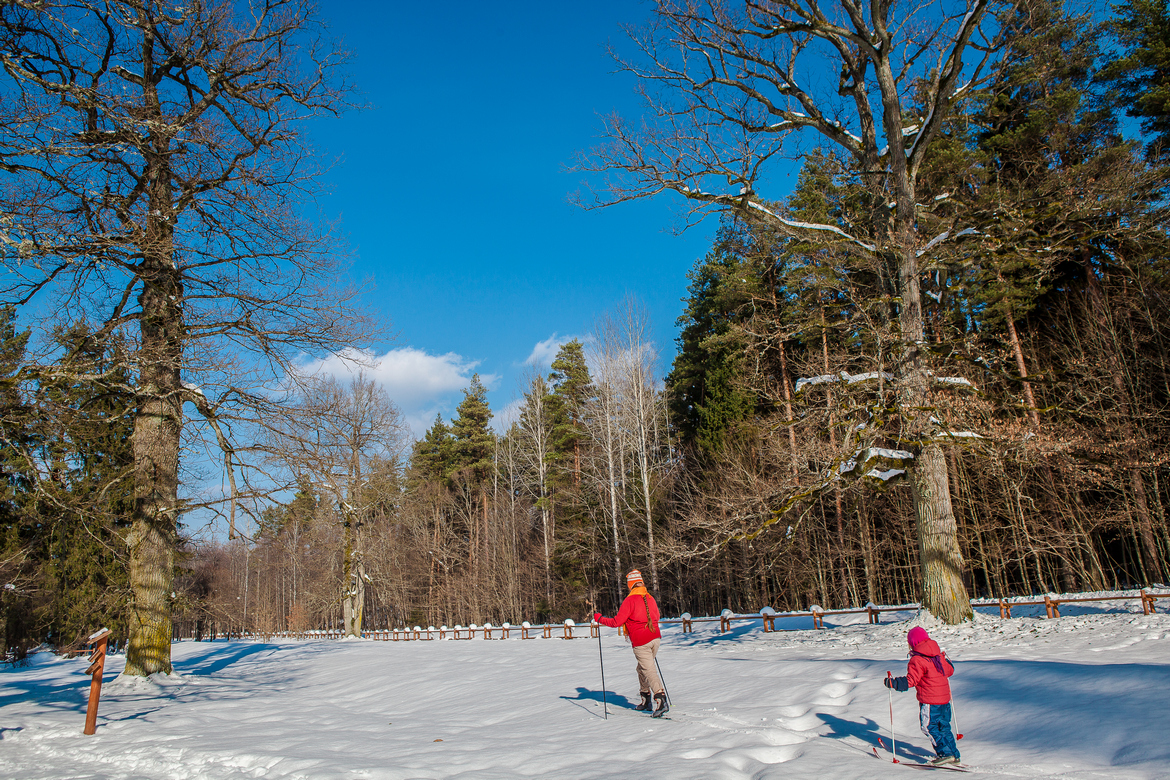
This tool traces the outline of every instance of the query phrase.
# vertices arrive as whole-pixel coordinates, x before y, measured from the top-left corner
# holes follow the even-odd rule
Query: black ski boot
[[[641,692],[641,703],[636,706],[634,710],[641,711],[651,711],[653,708],[651,694],[650,692]]]
[[[659,693],[654,695],[656,706],[651,717],[658,718],[662,717],[670,710],[665,693]]]

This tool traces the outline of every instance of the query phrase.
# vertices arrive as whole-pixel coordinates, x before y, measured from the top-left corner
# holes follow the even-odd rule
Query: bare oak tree
[[[652,116],[651,124],[637,128],[614,116],[604,127],[608,142],[585,159],[582,169],[607,175],[597,190],[595,205],[608,205],[672,191],[688,201],[694,218],[711,209],[730,210],[799,238],[826,242],[892,269],[901,348],[896,374],[902,442],[916,457],[910,472],[923,574],[923,603],[932,613],[952,624],[972,616],[965,588],[945,457],[930,410],[931,357],[925,352],[920,273],[932,250],[965,233],[953,226],[934,236],[921,235],[929,210],[916,201],[919,173],[930,143],[939,134],[958,100],[978,81],[997,44],[982,28],[990,0],[905,4],[884,0],[865,3],[849,0],[658,0],[650,26],[630,33],[637,53],[628,59],[615,54],[621,68],[637,77]],[[800,152],[800,143],[811,136],[817,144],[834,145],[846,154],[875,204],[869,225],[812,224],[789,218],[756,190]]]
[[[309,192],[317,172],[298,126],[310,117],[335,114],[346,107],[349,88],[338,72],[345,58],[328,42],[308,0],[197,0],[169,6],[144,0],[8,0],[0,5],[3,106],[0,110],[0,223],[5,270],[0,299],[25,309],[25,317],[87,319],[99,335],[122,330],[130,341],[129,361],[134,373],[134,508],[129,543],[132,596],[126,674],[170,672],[172,566],[180,515],[194,505],[180,497],[180,452],[201,434],[220,450],[233,493],[249,488],[247,453],[236,448],[234,433],[276,409],[266,388],[299,355],[336,351],[360,337],[363,326],[351,316],[354,291],[337,289],[336,243],[307,220],[301,196]]]

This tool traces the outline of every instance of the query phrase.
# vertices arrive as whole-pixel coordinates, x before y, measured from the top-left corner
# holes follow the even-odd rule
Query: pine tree
[[[51,499],[41,502],[39,515],[45,534],[46,586],[51,595],[44,620],[58,646],[77,646],[84,637],[101,627],[109,627],[119,639],[125,638],[128,625],[126,611],[129,594],[126,540],[133,510],[132,487],[131,419],[134,401],[129,391],[131,383],[117,340],[97,338],[84,323],[59,331],[56,337],[64,352],[59,369],[41,380],[36,397],[42,415],[41,449],[51,477],[40,486]]]
[[[30,429],[30,410],[21,395],[19,372],[23,362],[29,336],[29,332],[17,333],[15,326],[15,309],[3,306],[0,310],[0,441],[3,445],[0,449],[0,527],[7,535],[18,523],[22,498],[27,495],[31,488],[27,459],[21,457],[21,453],[26,452],[32,443],[32,433]]]
[[[423,480],[440,481],[446,479],[452,469],[454,454],[454,441],[450,428],[443,420],[441,415],[436,415],[435,421],[422,438],[414,444],[410,465],[409,487]]]
[[[1120,100],[1128,116],[1140,118],[1143,131],[1151,136],[1146,152],[1151,159],[1166,160],[1170,155],[1170,11],[1165,0],[1126,0],[1111,8],[1116,17],[1109,26],[1125,53],[1102,70],[1101,78],[1113,84],[1120,93]]]
[[[561,346],[552,363],[548,381],[551,386],[549,404],[553,422],[552,443],[556,458],[563,470],[567,469],[571,475],[572,487],[579,487],[581,482],[582,456],[582,443],[587,438],[586,419],[594,391],[582,343],[575,339]]]
[[[685,311],[676,321],[681,330],[676,340],[678,351],[666,382],[672,424],[679,433],[680,443],[695,448],[707,461],[719,452],[727,435],[736,424],[748,418],[756,409],[756,396],[746,390],[741,381],[744,344],[742,331],[736,328],[750,313],[750,304],[761,283],[759,263],[748,256],[751,251],[751,238],[742,224],[736,221],[724,221],[711,252],[687,274],[690,281]]]
[[[29,454],[35,444],[32,411],[22,396],[20,371],[23,365],[29,333],[16,331],[14,308],[0,306],[0,642],[0,662],[21,660],[30,648],[36,646],[43,636],[35,624],[32,590],[39,584],[37,560],[32,556],[39,531],[34,521],[34,474]]]
[[[493,435],[489,425],[492,413],[486,399],[487,390],[480,380],[479,375],[474,374],[470,385],[464,392],[464,398],[457,408],[457,415],[450,428],[453,439],[452,456],[450,471],[470,469],[477,481],[484,481],[492,471]]]

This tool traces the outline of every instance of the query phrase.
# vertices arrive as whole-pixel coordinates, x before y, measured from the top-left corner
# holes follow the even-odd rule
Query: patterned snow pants
[[[933,747],[937,755],[948,755],[956,758],[960,756],[951,728],[952,709],[950,704],[935,705],[920,703],[920,722],[922,732],[930,738]]]

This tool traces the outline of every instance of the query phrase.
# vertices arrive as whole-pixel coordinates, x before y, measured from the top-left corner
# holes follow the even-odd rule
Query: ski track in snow
[[[801,628],[764,634],[757,624],[739,623],[726,635],[703,623],[692,635],[669,626],[658,658],[673,702],[669,721],[632,711],[638,697],[633,657],[625,641],[608,630],[603,638],[609,719],[604,719],[596,640],[353,642],[183,642],[173,646],[176,680],[121,680],[122,655],[109,657],[96,736],[81,735],[88,687],[85,658],[66,660],[42,651],[26,666],[0,671],[0,779],[131,780],[282,778],[401,780],[420,778],[621,778],[633,776],[713,780],[760,778],[906,778],[911,770],[889,762],[889,694],[881,683],[887,672],[905,674],[905,633],[912,624],[924,624],[956,663],[955,713],[964,763],[980,775],[1080,780],[1169,778],[1170,614],[1134,615],[1134,604],[1063,605],[1064,617],[1048,621],[1019,607],[1008,621],[982,612],[972,624],[944,628],[927,615],[896,613],[903,620],[870,627],[863,616],[841,616],[834,628],[815,632],[796,619],[777,623]],[[899,759],[920,762],[933,755],[918,728],[914,695],[893,694]]]

